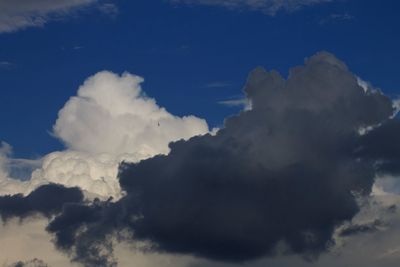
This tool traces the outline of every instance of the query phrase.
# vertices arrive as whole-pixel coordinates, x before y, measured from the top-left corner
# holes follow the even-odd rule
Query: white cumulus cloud
[[[0,195],[20,193],[28,194],[40,185],[51,183],[56,183],[71,187],[77,186],[86,192],[88,196],[97,197],[113,197],[117,199],[122,195],[117,178],[118,166],[121,161],[137,162],[158,154],[167,154],[169,150],[168,144],[173,141],[190,138],[196,135],[201,135],[209,132],[208,126],[205,120],[192,116],[179,117],[171,114],[164,108],[158,106],[155,100],[145,95],[141,88],[143,78],[127,73],[120,76],[111,72],[103,71],[87,79],[79,89],[76,96],[70,98],[60,112],[54,127],[54,135],[62,141],[67,147],[66,151],[53,152],[43,157],[41,167],[34,170],[29,181],[22,182],[11,178],[8,169],[10,159],[11,147],[5,143],[0,151]]]
[[[179,117],[172,115],[163,108],[158,106],[155,100],[146,96],[143,92],[140,85],[143,81],[141,77],[125,73],[121,76],[105,71],[91,77],[79,88],[77,96],[70,98],[61,111],[54,127],[54,132],[70,149],[92,153],[110,153],[114,154],[135,153],[140,158],[168,152],[168,143],[175,140],[187,139],[195,135],[207,133],[208,129],[206,121],[193,116]]]

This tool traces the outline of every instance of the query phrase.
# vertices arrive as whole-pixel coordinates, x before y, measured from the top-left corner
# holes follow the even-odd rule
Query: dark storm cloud
[[[399,120],[395,119],[396,120],[391,120],[384,123],[374,130],[369,132],[361,138],[360,143],[360,149],[359,154],[372,159],[376,159],[375,163],[376,167],[380,173],[387,174],[400,174],[400,144],[399,140],[400,134],[400,124]]]
[[[306,60],[305,65],[293,68],[287,80],[274,71],[268,72],[260,67],[251,72],[244,90],[253,108],[225,120],[225,127],[214,136],[208,135],[195,137],[187,141],[179,141],[171,144],[171,153],[165,157],[161,155],[135,164],[123,163],[120,167],[120,183],[127,195],[116,203],[97,203],[91,206],[79,205],[70,205],[48,226],[48,231],[56,235],[56,246],[71,253],[74,260],[89,266],[114,266],[110,236],[116,234],[126,239],[151,241],[153,251],[188,254],[211,259],[234,262],[242,262],[273,254],[278,243],[284,242],[287,252],[313,257],[326,250],[332,242],[332,237],[335,227],[351,219],[360,210],[354,195],[369,195],[376,173],[376,162],[387,155],[362,139],[367,138],[385,138],[386,133],[375,132],[379,127],[361,137],[360,130],[371,126],[397,124],[398,120],[390,120],[394,110],[392,101],[378,91],[365,91],[357,84],[357,79],[347,68],[345,64],[328,53],[322,52]],[[399,151],[396,147],[392,154],[396,155]]]
[[[121,203],[102,202],[95,200],[94,204],[90,206],[79,204],[69,204],[64,206],[63,213],[52,221],[47,227],[47,231],[55,233],[56,239],[56,245],[58,249],[68,252],[74,248],[75,252],[72,256],[72,261],[80,262],[87,266],[116,266],[116,262],[112,256],[113,250],[111,242],[108,238],[111,234],[123,228],[119,227],[127,215],[121,207]],[[80,234],[76,234],[86,225],[91,225],[87,229]]]
[[[80,189],[76,188],[66,188],[60,185],[51,184],[40,187],[25,197],[21,194],[9,196],[0,196],[0,215],[4,222],[13,217],[25,218],[38,213],[46,216],[50,216],[60,212],[66,203],[79,203],[83,201],[83,195]]]

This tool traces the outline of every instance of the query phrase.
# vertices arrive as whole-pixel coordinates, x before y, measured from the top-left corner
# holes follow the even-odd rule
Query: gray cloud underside
[[[83,194],[79,188],[66,188],[60,185],[50,184],[40,187],[25,197],[21,194],[4,196],[0,196],[0,217],[6,223],[10,218],[17,217],[23,218],[37,214],[41,214],[48,217],[52,215],[60,213],[66,203],[83,203]]]

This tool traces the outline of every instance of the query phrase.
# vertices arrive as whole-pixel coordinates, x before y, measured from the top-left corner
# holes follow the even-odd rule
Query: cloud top
[[[143,78],[127,73],[120,76],[110,72],[103,71],[87,79],[79,89],[76,97],[72,97],[59,112],[59,116],[54,127],[54,132],[66,145],[69,149],[97,154],[103,153],[120,154],[128,153],[135,154],[142,158],[161,153],[168,153],[168,143],[181,139],[187,139],[195,135],[208,133],[207,123],[203,120],[192,116],[178,117],[169,113],[163,108],[158,106],[155,100],[145,95],[141,88]]]

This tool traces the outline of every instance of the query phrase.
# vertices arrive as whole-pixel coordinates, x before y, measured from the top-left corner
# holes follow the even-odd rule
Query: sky
[[[144,266],[220,267],[249,266],[373,266],[394,267],[400,258],[399,237],[400,171],[399,123],[397,115],[400,105],[400,69],[400,34],[399,2],[394,0],[375,1],[371,0],[97,0],[0,0],[0,219],[0,252],[0,266]]]

